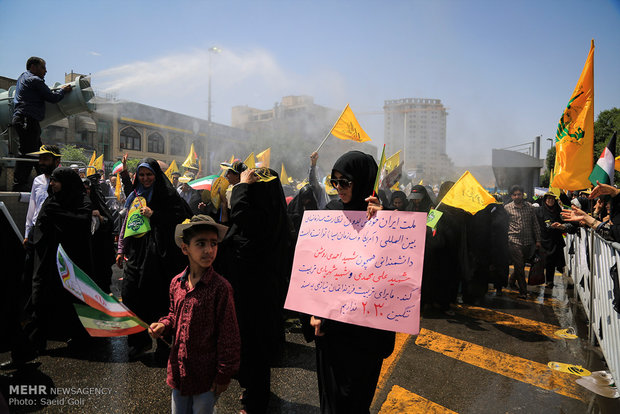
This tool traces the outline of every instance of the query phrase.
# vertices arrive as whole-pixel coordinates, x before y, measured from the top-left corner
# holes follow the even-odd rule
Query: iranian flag
[[[57,267],[64,288],[89,306],[76,305],[79,318],[91,336],[120,336],[142,331],[148,328],[148,325],[114,297],[105,293],[78,267],[71,261],[60,244],[57,251]],[[105,335],[103,331],[107,331]]]
[[[113,166],[112,170],[111,175],[116,175],[116,174],[121,172],[123,166],[121,161],[117,161]]]
[[[605,184],[614,185],[614,178],[616,143],[616,132],[615,132],[601,154],[589,177],[589,181],[595,186],[597,185],[597,181]]]
[[[191,187],[196,190],[211,190],[211,187],[215,179],[216,179],[220,176],[218,175],[212,175],[208,176],[191,181],[187,184]]]

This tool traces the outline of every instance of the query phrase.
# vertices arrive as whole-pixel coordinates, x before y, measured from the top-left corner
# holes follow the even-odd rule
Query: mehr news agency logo
[[[104,387],[49,387],[45,385],[9,385],[8,406],[33,406],[37,405],[44,406],[84,406],[87,400],[93,396],[111,395],[113,389]]]

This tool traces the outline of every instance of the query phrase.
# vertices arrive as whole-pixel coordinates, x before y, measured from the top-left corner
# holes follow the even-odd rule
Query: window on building
[[[185,146],[185,142],[182,137],[178,136],[173,136],[171,139],[170,154],[173,155],[187,155]]]
[[[204,158],[205,150],[204,145],[202,142],[198,141],[194,141],[193,143],[194,145],[194,149],[199,158]]]
[[[158,153],[163,154],[165,149],[165,145],[163,136],[156,131],[148,136],[147,143],[148,152]]]
[[[139,132],[135,128],[131,127],[127,127],[120,132],[120,149],[140,151],[141,149],[141,136]]]

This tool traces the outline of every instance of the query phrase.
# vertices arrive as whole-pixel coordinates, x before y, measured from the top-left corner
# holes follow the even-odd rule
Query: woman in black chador
[[[70,259],[87,274],[91,274],[93,269],[91,250],[91,224],[92,208],[79,175],[68,167],[58,167],[51,173],[49,189],[50,195],[43,204],[32,232],[32,240],[34,247],[34,264],[31,303],[34,323],[29,327],[31,340],[37,349],[44,350],[47,338],[70,339],[74,345],[89,337],[81,325],[72,304],[76,300],[63,286],[57,270],[56,259],[58,246],[60,243]]]
[[[346,413],[368,413],[376,388],[383,360],[393,352],[395,336],[394,332],[365,327],[312,316],[309,327],[306,323],[303,330],[307,339],[316,341],[317,371],[320,398],[321,412],[325,414]],[[365,199],[371,196],[378,167],[372,156],[358,151],[350,151],[339,158],[334,165],[331,176],[340,199],[331,201],[325,208],[333,210],[346,210],[367,211],[368,203]]]
[[[536,213],[541,231],[542,246],[545,252],[545,271],[547,287],[552,288],[554,285],[554,274],[556,269],[562,273],[566,262],[565,261],[563,249],[565,244],[562,234],[570,229],[573,225],[563,222],[561,215],[561,208],[558,204],[554,194],[550,193],[546,193],[543,197],[540,208],[536,209]]]
[[[191,217],[192,213],[188,205],[179,195],[163,172],[155,159],[146,158],[140,161],[133,182],[133,190],[128,196],[124,207],[129,208],[136,197],[143,197],[147,204],[141,208],[141,213],[149,219],[151,230],[139,237],[124,237],[126,217],[119,236],[117,264],[124,269],[122,288],[123,303],[145,321],[155,321],[163,314],[168,313],[169,287],[171,279],[186,267],[186,260],[174,240],[174,233],[176,225]],[[139,334],[128,335],[129,355],[132,360],[151,347],[151,339],[145,330]],[[168,350],[162,347],[161,355],[167,354]]]

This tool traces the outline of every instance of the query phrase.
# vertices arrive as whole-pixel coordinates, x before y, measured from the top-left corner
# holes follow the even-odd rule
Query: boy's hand
[[[149,328],[149,333],[152,337],[156,339],[160,337],[163,333],[165,328],[164,324],[160,323],[156,322],[158,323],[152,323]]]
[[[231,382],[228,382],[224,384],[218,384],[214,382],[212,388],[211,387],[210,391],[214,392],[215,396],[217,397],[225,391],[228,387],[230,383]]]

